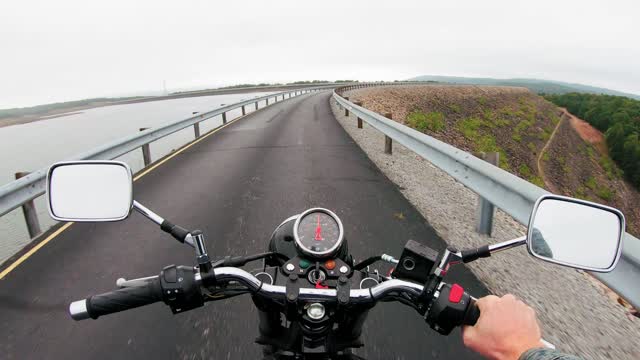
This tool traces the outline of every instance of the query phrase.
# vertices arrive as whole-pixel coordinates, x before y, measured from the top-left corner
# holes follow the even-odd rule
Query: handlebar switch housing
[[[470,295],[466,293],[462,287],[456,284],[443,284],[439,291],[439,295],[435,298],[426,314],[425,319],[431,328],[443,335],[448,335],[455,327],[463,325],[465,320],[466,315],[472,305],[472,300]]]
[[[171,265],[164,268],[159,276],[162,290],[162,299],[171,309],[174,314],[190,310],[204,305],[204,300],[199,286],[195,280],[195,271],[193,267]]]

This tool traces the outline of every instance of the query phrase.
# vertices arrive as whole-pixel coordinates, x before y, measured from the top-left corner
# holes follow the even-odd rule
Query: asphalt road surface
[[[425,220],[368,158],[335,120],[329,108],[330,92],[320,92],[301,96],[272,106],[241,119],[184,151],[135,182],[135,198],[164,217],[187,228],[204,230],[211,256],[239,255],[265,251],[270,233],[286,217],[316,206],[332,209],[342,218],[352,254],[358,259],[385,252],[398,257],[407,239],[413,239],[442,250],[445,245]],[[97,320],[72,321],[66,311],[71,301],[115,289],[115,279],[156,275],[165,266],[171,264],[191,265],[195,263],[193,249],[177,242],[139,214],[133,213],[127,220],[117,223],[73,224],[0,281],[0,359],[177,359],[254,359],[260,357],[260,347],[253,342],[257,335],[257,315],[249,296],[208,303],[205,307],[175,316],[161,303],[103,317]],[[432,331],[415,311],[398,303],[381,303],[370,313],[363,336],[365,347],[355,353],[370,359],[468,359],[477,357],[463,347],[459,330],[446,338]],[[487,291],[468,270],[459,266],[450,272],[449,280],[459,282],[473,295],[482,295]]]

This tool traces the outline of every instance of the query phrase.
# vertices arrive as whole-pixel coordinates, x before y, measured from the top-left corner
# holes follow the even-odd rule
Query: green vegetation
[[[408,114],[406,120],[409,125],[414,128],[420,131],[424,132],[427,130],[434,132],[439,132],[445,128],[445,124],[444,115],[440,112],[434,112],[424,113],[418,110],[415,110]]]
[[[542,156],[542,159],[544,162],[548,162],[550,159],[549,154],[545,152]]]
[[[624,97],[605,95],[598,95],[574,93],[560,95],[547,95],[547,99],[560,106],[566,107],[570,112],[584,119],[599,130],[604,132],[610,154],[613,159],[623,171],[625,175],[636,187],[640,189],[640,101]]]
[[[544,188],[544,182],[541,177],[537,176],[533,176],[528,178],[527,177],[527,181],[536,185],[540,187]]]
[[[505,151],[496,144],[496,140],[493,135],[481,132],[481,128],[492,128],[494,125],[488,121],[475,117],[470,117],[459,121],[456,125],[457,130],[461,132],[464,137],[472,141],[476,147],[476,151],[483,152],[497,152],[500,154],[499,159],[499,166],[506,170],[510,169],[507,159],[507,155]]]
[[[609,200],[613,197],[614,191],[613,191],[605,185],[598,184],[595,178],[592,176],[585,181],[584,185],[588,188],[595,192],[597,196],[604,200]]]
[[[521,164],[518,168],[519,173],[524,177],[527,178],[531,177],[532,173],[531,174],[531,169],[525,164]]]
[[[608,156],[601,156],[599,160],[599,163],[606,173],[608,178],[612,180],[620,178],[623,174],[622,170],[620,170]]]

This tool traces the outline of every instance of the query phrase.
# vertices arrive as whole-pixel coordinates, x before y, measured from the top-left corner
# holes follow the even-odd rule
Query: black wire
[[[355,270],[361,270],[370,265],[382,259],[382,257],[380,256],[372,256],[374,257],[369,257],[369,258],[357,264],[352,268]]]

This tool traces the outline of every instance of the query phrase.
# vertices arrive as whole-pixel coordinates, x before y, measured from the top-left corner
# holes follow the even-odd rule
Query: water
[[[0,162],[0,183],[4,184],[13,181],[15,172],[24,171],[34,171],[48,166],[52,163],[84,152],[97,146],[137,132],[143,127],[152,128],[171,122],[190,117],[196,111],[200,113],[245,100],[270,94],[271,92],[234,94],[176,99],[123,105],[116,105],[85,110],[78,114],[71,115],[24,124],[0,128],[0,154],[4,154]],[[5,260],[27,244],[30,240],[25,225],[22,210],[18,208],[0,218],[0,262]],[[193,127],[189,127],[150,144],[152,160],[156,160],[194,139]],[[45,198],[41,196],[35,202],[42,229],[46,229],[56,223],[48,216]],[[135,173],[143,167],[142,150],[137,149],[117,159],[128,163]],[[200,123],[200,133],[202,134],[222,124],[220,115]],[[227,113],[228,121],[241,115],[241,108]],[[247,112],[254,111],[254,105],[245,106]]]

